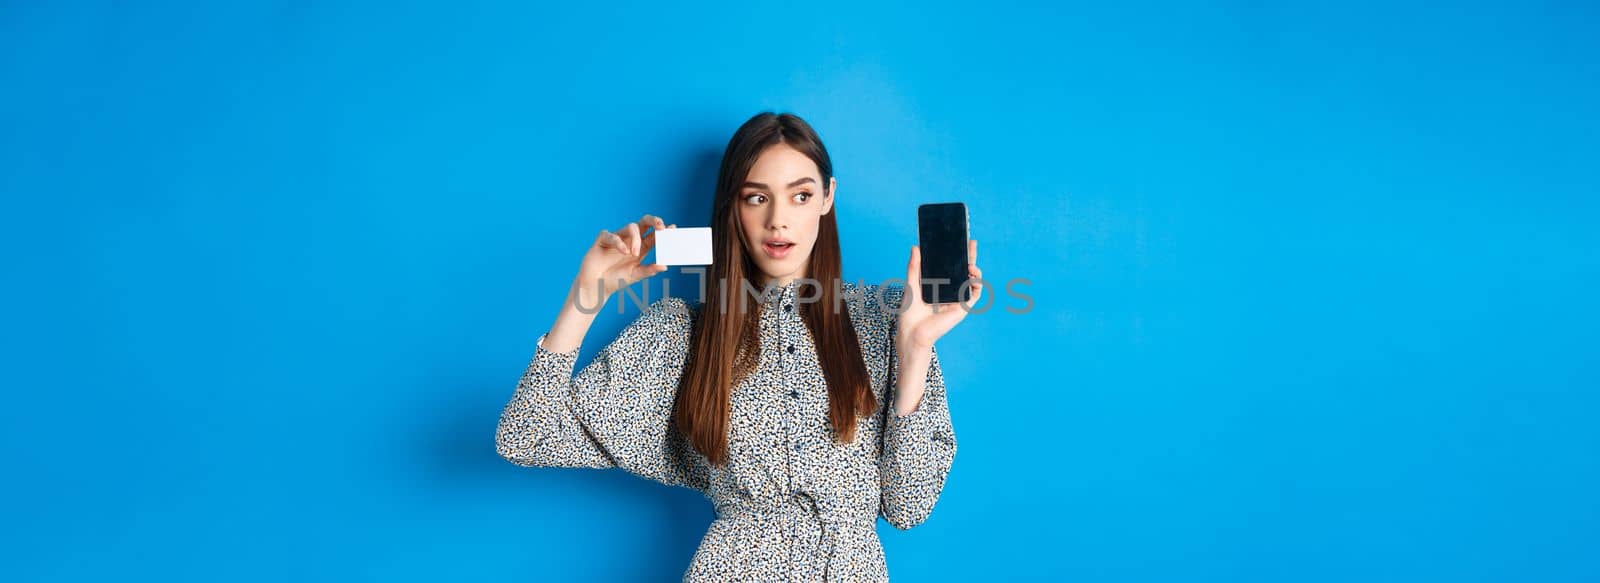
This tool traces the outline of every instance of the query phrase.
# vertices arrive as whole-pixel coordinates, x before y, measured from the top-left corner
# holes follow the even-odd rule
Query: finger
[[[969,296],[968,300],[964,305],[969,309],[976,306],[982,295],[983,289],[981,282],[975,280],[981,280],[981,269],[977,268],[978,254],[978,241],[975,239],[969,239],[969,273],[972,278],[969,282],[968,292]],[[965,314],[968,310],[960,310]]]
[[[669,266],[658,264],[652,264],[648,265],[637,265],[631,268],[630,275],[633,280],[636,281],[647,278],[667,270]]]
[[[675,224],[660,225],[663,221],[658,218],[646,215],[647,219],[653,219],[658,228],[653,229],[643,236],[643,242],[637,255],[641,265],[644,263],[644,257],[649,251],[653,249],[656,243],[656,239],[655,235],[657,229],[670,229],[677,228]]]
[[[639,221],[624,224],[614,231],[627,244],[623,246],[622,252],[630,254],[637,236],[642,229]]]
[[[602,234],[603,241],[602,248],[609,249],[622,253],[626,253],[624,243],[617,234],[609,231],[603,231]]]
[[[960,322],[970,311],[957,304],[941,304],[942,309],[937,311],[933,316],[937,324],[936,328],[939,332],[938,336],[941,337]]]
[[[985,286],[981,283],[982,271],[975,264],[969,267],[969,273],[972,277],[969,280],[969,300],[965,303],[969,309],[975,307],[981,298]]]
[[[630,223],[625,229],[625,234],[624,239],[627,245],[629,255],[639,255],[638,249],[640,242],[640,230],[638,223]]]
[[[641,233],[647,230],[655,228],[662,228],[665,224],[661,218],[647,213],[642,216],[641,219],[631,224],[638,229]],[[639,251],[638,255],[642,255],[643,251]]]
[[[643,242],[640,248],[639,256],[639,260],[642,265],[644,257],[649,251],[653,249],[656,243],[656,230],[652,230],[643,236]]]

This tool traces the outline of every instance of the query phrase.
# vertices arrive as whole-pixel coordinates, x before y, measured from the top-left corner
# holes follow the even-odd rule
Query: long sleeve
[[[654,302],[574,377],[578,350],[555,352],[542,347],[546,334],[539,336],[534,355],[502,413],[496,433],[497,453],[514,464],[529,466],[608,468],[617,467],[651,480],[704,491],[708,480],[704,468],[697,465],[686,438],[672,426],[671,418],[687,344],[689,313],[683,299],[670,297]]]
[[[923,396],[916,409],[903,417],[894,410],[894,390],[886,392],[889,396],[883,406],[885,419],[880,467],[882,516],[892,525],[902,530],[909,529],[925,521],[932,511],[942,491],[956,452],[956,440],[947,403],[946,389],[936,348],[931,357]],[[898,386],[899,368],[898,347],[891,351],[889,386],[892,390]],[[891,343],[897,320],[890,307]]]

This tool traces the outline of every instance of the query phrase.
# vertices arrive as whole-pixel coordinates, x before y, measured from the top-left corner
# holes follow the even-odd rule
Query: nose
[[[779,231],[786,230],[789,219],[788,215],[789,211],[779,204],[773,204],[768,206],[769,210],[766,228],[772,231]]]

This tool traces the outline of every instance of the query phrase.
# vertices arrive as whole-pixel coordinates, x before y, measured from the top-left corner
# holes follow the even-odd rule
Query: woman
[[[616,291],[666,269],[642,263],[658,229],[676,228],[653,215],[596,237],[586,254],[554,326],[538,339],[536,352],[502,415],[496,436],[499,455],[523,466],[619,468],[662,483],[696,489],[712,500],[717,514],[684,576],[684,581],[773,580],[887,580],[887,568],[874,523],[880,514],[895,527],[908,530],[930,515],[953,461],[956,445],[934,343],[967,315],[960,305],[926,305],[918,293],[919,253],[913,245],[904,287],[840,282],[841,258],[835,215],[836,183],[827,151],[811,127],[793,114],[761,113],[744,123],[728,143],[721,165],[711,219],[714,253],[702,302],[667,296],[651,304],[574,378],[576,354],[596,312]],[[981,272],[974,263],[968,308],[979,300]],[[968,243],[975,264],[977,241]]]

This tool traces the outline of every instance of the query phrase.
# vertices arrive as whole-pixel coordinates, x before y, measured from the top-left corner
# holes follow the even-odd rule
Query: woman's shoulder
[[[681,329],[686,331],[690,326],[697,306],[684,298],[673,296],[665,296],[652,302],[645,306],[637,321],[645,323],[659,331],[666,332]]]
[[[618,297],[611,300],[628,302],[623,310],[638,310],[638,314],[623,329],[611,343],[609,349],[613,356],[626,354],[636,358],[664,359],[687,351],[690,343],[691,325],[691,309],[685,299],[667,296],[646,303],[644,299],[636,297]],[[617,309],[607,302],[602,309]]]

